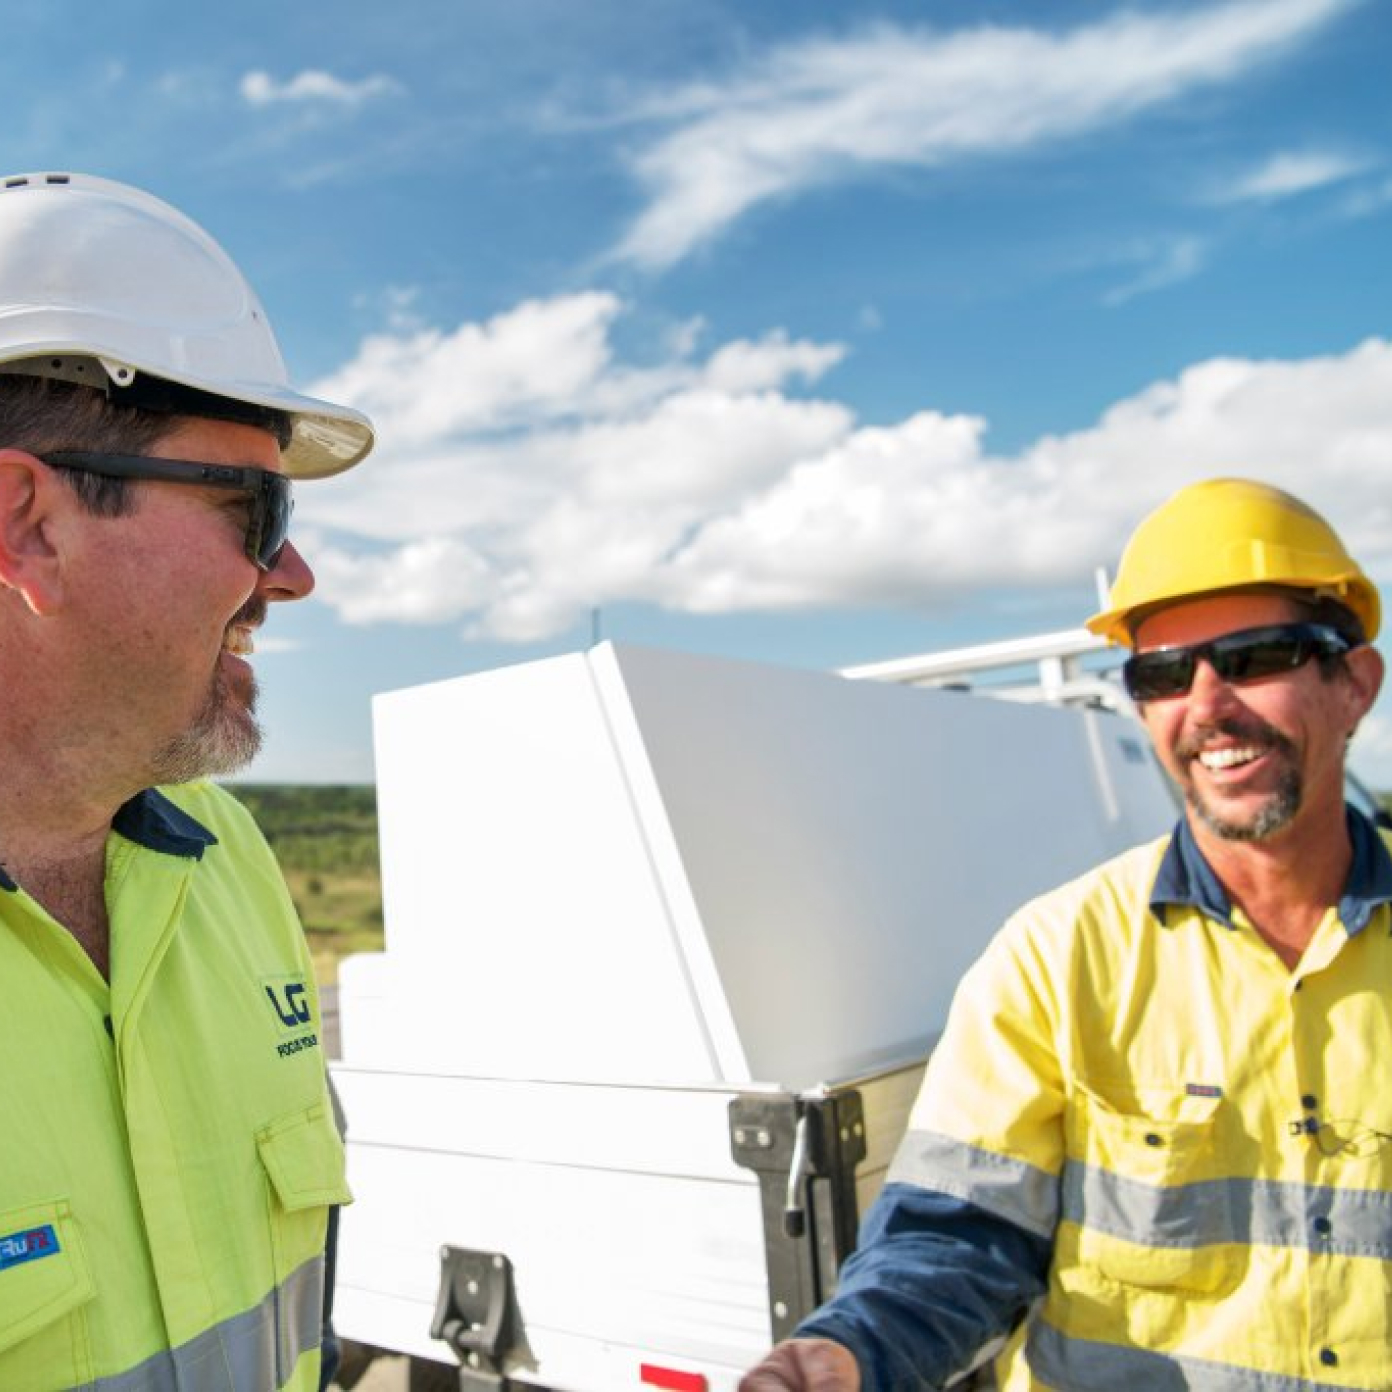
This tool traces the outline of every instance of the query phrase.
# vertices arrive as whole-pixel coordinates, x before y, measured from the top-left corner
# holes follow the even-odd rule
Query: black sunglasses
[[[246,554],[261,571],[269,571],[275,566],[287,541],[293,504],[291,480],[284,474],[257,467],[223,465],[140,456],[79,451],[58,451],[42,457],[50,465],[108,477],[172,482],[237,490],[249,496],[250,505],[245,542]]]
[[[1221,680],[1234,683],[1255,681],[1299,668],[1313,657],[1327,658],[1350,651],[1357,644],[1328,625],[1300,622],[1240,630],[1203,643],[1158,649],[1134,654],[1122,667],[1123,682],[1132,699],[1140,702],[1163,699],[1184,694],[1190,689],[1199,659],[1206,660]]]

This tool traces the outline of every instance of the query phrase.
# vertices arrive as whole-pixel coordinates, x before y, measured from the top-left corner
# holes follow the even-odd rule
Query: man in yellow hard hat
[[[1344,751],[1382,684],[1378,592],[1325,521],[1289,493],[1242,479],[1217,479],[1182,490],[1141,523],[1124,552],[1110,606],[1088,625],[1133,650],[1122,671],[1160,760],[1184,795],[1185,814],[1171,836],[1128,853],[1022,909],[962,982],[900,1151],[835,1296],[741,1382],[742,1392],[842,1392],[958,1386],[989,1367],[1009,1392],[1392,1387],[1392,993],[1392,839],[1344,802]]]
[[[267,846],[240,805],[207,779],[239,769],[257,750],[254,637],[274,605],[307,596],[314,576],[289,538],[293,481],[335,474],[364,458],[374,437],[361,414],[294,391],[258,299],[216,241],[170,206],[132,187],[79,174],[45,172],[0,180],[0,858],[0,1389],[46,1392],[56,1389],[316,1392],[320,1384],[330,1208],[347,1200],[343,1152],[328,1097],[311,963],[290,897]]]

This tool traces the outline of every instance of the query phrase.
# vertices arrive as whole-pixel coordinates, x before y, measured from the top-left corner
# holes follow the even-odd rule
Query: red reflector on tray
[[[672,1392],[708,1392],[708,1381],[704,1374],[682,1371],[643,1363],[640,1367],[640,1382]]]

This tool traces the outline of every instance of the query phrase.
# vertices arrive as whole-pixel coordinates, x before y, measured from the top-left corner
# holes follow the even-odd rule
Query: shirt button
[[[1315,1232],[1321,1236],[1328,1236],[1332,1230],[1332,1222],[1326,1217],[1321,1216],[1314,1219],[1313,1226]]]
[[[1315,1095],[1306,1093],[1301,1097],[1301,1105],[1307,1110],[1315,1110],[1318,1105],[1318,1100]]]
[[[1338,1364],[1338,1357],[1334,1350],[1326,1347],[1319,1350],[1319,1361],[1325,1366],[1332,1367]]]

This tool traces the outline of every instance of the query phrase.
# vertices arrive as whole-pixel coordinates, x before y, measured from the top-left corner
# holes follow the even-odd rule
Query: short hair
[[[1283,599],[1301,609],[1304,621],[1325,625],[1332,628],[1356,647],[1368,641],[1361,621],[1349,606],[1330,590],[1314,590],[1292,585],[1273,583],[1256,583],[1182,596],[1166,603],[1154,604],[1132,612],[1126,621],[1129,646],[1134,646],[1139,628],[1146,620],[1165,609],[1186,603],[1233,595],[1267,595]]]
[[[1368,641],[1361,622],[1351,609],[1335,596],[1317,593],[1296,601],[1308,609],[1310,622],[1327,625],[1344,637],[1354,646],[1360,646]]]
[[[1352,647],[1363,646],[1367,640],[1362,624],[1357,616],[1337,598],[1316,592],[1296,600],[1307,611],[1309,622],[1325,625],[1333,629],[1348,641]],[[1319,654],[1317,660],[1321,676],[1327,681],[1348,673],[1349,666],[1345,652]]]
[[[275,436],[283,449],[289,441],[291,419],[285,412],[237,403],[235,411],[219,412],[218,398],[206,393],[171,394],[168,408],[152,409],[111,400],[102,389],[26,374],[0,372],[0,448],[17,448],[41,458],[50,453],[64,450],[127,454],[145,454],[191,418],[231,419],[265,429]],[[123,516],[133,510],[133,480],[107,477],[53,465],[90,514],[107,517]]]

